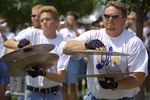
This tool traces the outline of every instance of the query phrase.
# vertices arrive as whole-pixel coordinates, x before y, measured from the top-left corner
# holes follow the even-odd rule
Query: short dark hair
[[[78,18],[77,14],[73,11],[70,11],[66,13],[66,17],[67,16],[69,15],[74,16],[75,20],[79,19]]]

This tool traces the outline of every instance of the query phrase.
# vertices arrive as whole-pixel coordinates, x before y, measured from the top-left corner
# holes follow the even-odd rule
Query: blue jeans
[[[26,88],[25,95],[25,100],[62,100],[62,95],[60,90],[56,92],[56,95],[53,94],[55,93],[49,93],[45,94],[31,91],[27,89]]]

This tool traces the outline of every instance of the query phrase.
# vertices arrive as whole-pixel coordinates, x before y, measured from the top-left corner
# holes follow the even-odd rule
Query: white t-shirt
[[[31,45],[42,44],[51,44],[55,45],[55,48],[51,51],[50,52],[50,53],[54,53],[58,55],[59,56],[59,60],[58,60],[57,64],[56,64],[50,68],[46,70],[49,72],[56,73],[58,71],[60,71],[66,69],[67,63],[68,65],[69,57],[69,56],[64,54],[62,51],[62,49],[66,43],[67,42],[63,41],[58,35],[55,39],[50,39],[46,37],[43,35],[43,31],[42,30],[32,29],[32,31],[29,31],[21,35],[16,36],[15,38],[18,42],[19,41],[25,38],[29,40],[31,44]],[[35,77],[37,78],[32,78],[31,76],[27,76],[26,79],[27,85],[32,85],[30,86],[45,88],[54,86],[59,85],[61,85],[61,83],[58,83],[56,82],[41,76]]]
[[[135,35],[136,35],[136,33],[133,29],[129,28],[127,30]]]
[[[76,35],[73,29],[69,30],[68,28],[62,28],[62,30],[61,28],[57,34],[59,36],[65,41],[67,42],[71,39],[73,39],[77,36]],[[76,30],[80,33],[78,34],[82,34],[84,31],[85,30],[79,29]]]
[[[27,28],[20,31],[17,35],[21,35],[27,32],[30,32],[35,29],[41,31],[41,29],[34,28],[34,26],[30,27],[27,27]]]
[[[114,56],[94,55],[78,55],[82,58],[84,56],[88,57],[87,72],[88,75],[102,73],[114,73],[133,72],[144,72],[147,76],[147,68],[148,56],[145,47],[140,39],[136,36],[126,30],[124,30],[120,36],[116,37],[110,37],[107,33],[106,35],[105,29],[100,29],[102,30],[96,30],[88,31],[80,35],[79,37],[75,38],[75,40],[82,41],[97,39],[98,39],[103,42],[106,47],[107,51],[112,51],[119,52],[123,53],[130,54],[130,56]],[[87,79],[88,87],[89,91],[97,98],[102,99],[118,99],[124,97],[132,97],[138,93],[140,89],[139,88],[139,87],[131,89],[123,90],[117,90],[113,91],[109,89],[103,89],[99,84],[97,78],[93,77],[88,77]],[[124,77],[120,77],[115,80],[119,80],[125,77],[127,76],[124,76]]]
[[[0,59],[5,53],[6,55],[6,47],[4,47],[4,40],[0,32]],[[16,36],[15,35],[15,34],[11,32],[6,32],[4,33],[7,39],[11,39]]]

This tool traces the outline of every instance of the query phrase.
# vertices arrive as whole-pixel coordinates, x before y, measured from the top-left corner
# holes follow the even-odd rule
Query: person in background
[[[104,24],[103,21],[99,21],[99,22],[94,23],[94,28],[98,30],[104,28]]]
[[[135,35],[136,35],[136,21],[137,17],[135,12],[131,12],[128,16],[127,25],[128,23],[128,29],[127,30],[131,32]]]
[[[150,26],[148,22],[148,20],[149,22],[148,17],[145,17],[144,22],[143,34],[144,40],[143,38],[144,42],[144,43],[147,49],[149,57],[148,66],[148,77],[147,75],[146,80],[145,83],[146,81],[145,87],[146,85],[146,94],[145,99],[150,99]]]
[[[84,88],[86,91],[87,87],[87,81],[85,77],[78,77],[78,92],[79,100],[83,100],[83,96],[82,91],[83,93],[82,89]],[[79,67],[80,71],[79,69],[79,75],[86,75],[87,65],[87,64],[86,60],[87,62],[86,57],[83,57],[83,58],[79,60]],[[81,83],[84,82],[84,84]],[[84,87],[83,88],[83,86],[84,86]]]
[[[15,34],[9,31],[8,28],[7,23],[7,19],[3,17],[0,16],[0,96],[0,100],[9,100],[12,98],[9,96],[5,96],[5,92],[7,89],[7,84],[9,84],[9,77],[6,73],[6,70],[8,66],[9,66],[11,62],[7,61],[3,61],[1,58],[1,57],[7,53],[12,52],[10,51],[14,51],[11,49],[7,49],[9,48],[4,47],[4,42],[8,40],[6,39],[10,39],[16,36],[15,35]]]
[[[76,57],[72,56],[71,55],[67,69],[67,71],[65,75],[65,79],[63,81],[63,86],[61,87],[63,98],[63,100],[69,100],[67,99],[72,100],[77,100],[77,94],[76,85],[78,81],[78,76],[76,75],[79,75],[79,60],[76,59]],[[67,42],[71,39],[72,39],[79,36],[79,35],[83,33],[83,31],[82,30],[77,28],[77,16],[75,12],[71,11],[67,12],[65,20],[66,24],[67,27],[63,28],[60,29],[57,34],[58,36],[63,37],[61,38]],[[70,99],[69,99],[68,90],[69,84],[70,86]]]
[[[25,29],[24,29],[18,33],[18,35],[23,34],[29,31],[32,31],[34,29],[39,29],[40,31],[41,26],[40,25],[40,21],[38,16],[39,12],[39,9],[44,6],[42,4],[38,4],[34,6],[33,7],[31,11],[31,16],[32,26],[28,27]]]
[[[80,50],[92,49],[93,50],[104,50],[108,51],[124,53],[129,54],[129,56],[122,56],[100,55],[78,55],[79,59],[85,56],[88,58],[87,69],[87,75],[96,74],[100,74],[121,73],[134,72],[134,73],[127,75],[119,76],[118,78],[94,77],[87,77],[88,94],[87,94],[85,98],[89,100],[109,100],[113,99],[118,100],[134,100],[134,96],[140,91],[139,85],[140,87],[141,85],[148,74],[147,70],[148,60],[148,56],[147,51],[144,44],[143,43],[137,36],[126,30],[124,28],[127,16],[127,9],[124,4],[118,1],[108,1],[105,8],[104,13],[103,20],[105,28],[104,29],[87,31],[74,39],[69,41],[64,47],[62,51],[66,54],[72,54],[69,52]]]

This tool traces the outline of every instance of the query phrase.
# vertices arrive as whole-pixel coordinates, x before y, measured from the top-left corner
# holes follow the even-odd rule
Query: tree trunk
[[[136,31],[137,36],[142,40],[143,40],[143,29],[144,15],[144,8],[138,5],[136,5],[136,10],[137,18]],[[135,96],[135,100],[144,100],[144,94],[145,80],[142,85],[140,87],[140,92]]]
[[[142,6],[138,5],[136,5],[136,10],[137,18],[136,29],[136,33],[138,37],[142,40],[143,40],[143,29],[144,15],[144,8]]]

